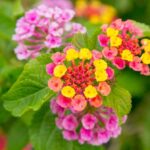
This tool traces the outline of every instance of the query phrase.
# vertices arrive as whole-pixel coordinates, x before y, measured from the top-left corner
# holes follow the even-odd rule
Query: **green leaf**
[[[130,112],[131,108],[131,96],[129,92],[125,89],[116,84],[112,87],[112,90],[109,96],[105,97],[104,100],[104,106],[110,107],[114,109],[118,116],[121,117],[128,114]]]
[[[41,109],[41,110],[36,113],[34,118],[32,122],[32,125],[30,129],[30,136],[33,147],[37,150],[80,150],[102,150],[104,149],[101,147],[96,147],[88,145],[81,145],[76,142],[71,142],[64,140],[59,129],[56,128],[55,121],[55,116],[51,114],[50,110],[48,105],[44,105]]]
[[[136,72],[132,71],[128,69],[126,69],[122,71],[119,74],[119,76],[117,76],[117,83],[129,91],[133,97],[140,97],[145,94],[146,90],[148,90],[148,84],[149,82],[148,77],[142,76]],[[128,84],[130,83],[135,83],[133,84]]]
[[[7,150],[19,150],[23,149],[23,148],[27,143],[28,145],[29,139],[28,129],[27,127],[24,123],[19,120],[17,121],[16,122],[12,124],[11,128],[8,133],[8,144],[7,148],[8,146]]]
[[[138,22],[134,21],[133,21],[135,25],[139,27],[141,29],[142,29],[144,36],[146,36],[150,37],[150,26],[143,23]]]
[[[87,31],[87,35],[91,38],[97,31],[99,31],[99,35],[101,31],[101,25],[103,24],[98,23],[100,24],[94,24],[89,21],[89,20],[82,18],[76,18],[76,20],[75,21],[81,24],[85,27],[86,27]]]
[[[99,30],[95,31],[95,32],[90,38],[87,34],[83,34],[79,33],[75,35],[74,36],[72,40],[72,44],[77,48],[79,49],[82,48],[89,48],[90,50],[97,49],[101,49],[100,45],[99,47],[97,36],[98,38],[98,34],[100,34],[100,31]]]
[[[79,33],[75,35],[74,36],[72,40],[72,43],[76,48],[81,49],[79,48],[84,48],[88,47],[89,49],[88,44],[88,38],[86,34],[83,34]]]
[[[77,21],[78,22],[82,24],[82,25],[86,27],[87,31],[87,33],[86,34],[82,34],[80,33],[74,36],[72,43],[78,48],[81,48],[86,47],[92,50],[93,49],[101,50],[103,48],[101,47],[100,46],[98,42],[98,35],[101,34],[102,30],[101,32],[101,24],[94,24],[82,18],[83,19],[78,18]]]
[[[8,92],[3,96],[4,104],[5,109],[6,109],[9,111],[11,111],[12,115],[16,116],[20,116],[24,114],[26,112],[30,110],[34,110],[35,111],[39,109],[42,105],[44,103],[52,97],[54,93],[48,88],[47,83],[49,77],[46,73],[45,68],[46,64],[50,62],[50,55],[46,54],[47,55],[43,55],[33,60],[29,61],[30,62],[26,64],[22,73],[16,82]]]
[[[11,114],[3,108],[2,101],[0,99],[0,122],[1,126],[2,124],[7,122],[11,117]]]
[[[15,21],[12,19],[0,13],[0,38],[2,38],[6,40],[10,40],[14,30],[15,26]]]
[[[10,17],[8,18],[12,18],[12,15],[9,15],[13,13],[12,5],[12,1],[7,1],[9,0],[5,1],[7,0],[3,1],[1,0],[0,3],[0,10],[4,10],[0,12],[2,14],[5,16]]]
[[[22,6],[21,0],[17,0],[14,2],[13,9],[13,15],[16,16],[20,15],[24,13],[24,10]]]

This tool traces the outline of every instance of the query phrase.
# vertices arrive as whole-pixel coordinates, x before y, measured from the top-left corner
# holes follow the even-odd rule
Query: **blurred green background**
[[[133,97],[132,98],[133,105],[132,110],[129,116],[127,123],[124,125],[122,135],[117,139],[113,140],[105,146],[107,150],[150,150],[150,77],[146,77],[142,76],[137,73],[127,69],[120,74],[118,81],[121,85],[130,91]],[[15,44],[11,39],[12,35],[14,32],[16,20],[22,15],[24,11],[30,8],[36,4],[37,0],[0,0],[0,62],[0,97],[7,91],[16,80],[21,72],[26,61],[18,61],[15,56],[13,52]],[[106,4],[110,4],[116,8],[118,13],[118,16],[123,19],[132,19],[150,25],[150,0],[102,0],[102,2]],[[20,148],[25,145],[29,142],[29,138],[27,133],[26,124],[25,118],[18,119],[11,116],[10,113],[5,110],[2,105],[2,100],[0,100],[0,129],[4,131],[8,136],[8,144],[10,148],[13,145],[15,136],[19,136]],[[17,148],[13,150],[20,150]]]

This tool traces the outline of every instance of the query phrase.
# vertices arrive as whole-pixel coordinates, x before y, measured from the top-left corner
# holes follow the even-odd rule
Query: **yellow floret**
[[[117,36],[119,32],[120,31],[113,28],[109,27],[109,29],[108,27],[106,32],[108,37],[110,37]]]
[[[81,48],[79,54],[79,58],[82,59],[88,59],[88,60],[92,58],[92,54],[90,50],[86,48]]]
[[[110,39],[110,45],[113,47],[119,47],[122,43],[122,39],[120,37],[112,36]]]
[[[150,44],[150,40],[148,39],[143,39],[142,42],[143,46],[144,45]]]
[[[84,94],[86,98],[93,98],[97,96],[97,91],[95,87],[91,85],[90,85],[86,87],[84,91]]]
[[[67,70],[66,66],[64,65],[57,65],[54,69],[54,76],[60,78],[65,75],[65,74]]]
[[[95,72],[95,77],[97,81],[97,82],[106,81],[108,79],[108,75],[106,71],[107,70],[100,70],[102,71],[98,70]]]
[[[62,90],[61,91],[62,95],[68,98],[73,98],[75,94],[75,92],[74,88],[73,88],[70,86],[64,86]]]
[[[76,59],[79,57],[79,53],[74,49],[68,49],[66,53],[66,59],[69,61]]]
[[[143,63],[146,64],[150,64],[150,53],[146,52],[141,56],[141,58]]]
[[[123,50],[123,52],[121,54],[123,60],[126,60],[131,62],[132,60],[133,62],[133,55],[130,50],[126,49],[127,50]]]
[[[144,48],[145,52],[150,52],[150,43],[148,43]]]
[[[94,63],[93,63],[97,71],[98,70],[105,70],[107,67],[107,62],[102,59],[98,59],[100,60],[95,60]]]

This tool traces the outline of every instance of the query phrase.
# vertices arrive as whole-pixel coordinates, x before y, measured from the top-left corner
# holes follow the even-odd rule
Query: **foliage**
[[[47,86],[47,81],[49,78],[45,71],[45,64],[50,63],[50,55],[48,54],[43,55],[35,59],[30,61],[24,66],[24,62],[17,61],[13,53],[14,45],[11,41],[11,37],[14,31],[15,24],[17,17],[23,13],[25,7],[27,10],[29,1],[23,1],[23,8],[20,0],[12,1],[6,1],[0,1],[0,7],[1,11],[0,16],[0,68],[0,127],[8,133],[8,150],[21,150],[29,141],[28,129],[30,132],[30,139],[36,150],[56,150],[68,150],[72,149],[76,150],[80,149],[83,150],[87,149],[92,150],[103,150],[103,147],[92,147],[88,145],[80,145],[77,143],[67,142],[61,138],[63,137],[54,125],[55,121],[54,117],[51,113],[49,107],[49,101],[54,95]],[[150,82],[149,77],[145,78],[129,70],[124,70],[117,78],[118,85],[114,85],[112,92],[109,97],[105,98],[104,105],[113,107],[119,116],[122,116],[129,113],[131,108],[131,97],[129,93],[130,91],[133,96],[133,107],[136,108],[132,111],[128,122],[123,131],[123,135],[118,139],[117,143],[120,150],[136,149],[140,148],[142,150],[149,150],[149,127],[150,123],[149,118],[149,94],[147,99],[141,100],[144,94],[149,91]],[[138,0],[116,1],[116,0],[111,3],[116,6],[123,18],[129,18],[146,22],[150,25],[149,17],[146,18],[150,9],[150,3],[148,0],[144,0],[144,3]],[[72,43],[79,48],[82,47],[87,47],[91,49],[95,48],[101,50],[97,42],[96,44],[98,32],[100,34],[100,25],[94,26],[88,22],[76,19],[88,28],[88,35],[76,35],[73,39]],[[144,35],[149,37],[150,35],[149,26],[137,22],[135,23],[144,30]],[[112,141],[110,145],[108,145],[109,150],[116,148],[116,142]],[[11,86],[11,89],[3,97],[5,110],[3,107],[1,95],[5,93]],[[141,8],[139,13],[139,9],[131,9],[134,7]],[[20,119],[14,118],[14,116],[22,117]],[[34,116],[32,111],[36,111]],[[33,116],[32,122],[30,126],[30,122]],[[143,12],[139,15],[138,15],[140,12]],[[15,82],[15,85],[11,85]]]
[[[14,116],[20,116],[31,109],[32,109],[35,111],[39,109],[43,103],[51,98],[52,95],[53,97],[53,92],[49,90],[49,89],[47,86],[48,75],[46,75],[45,65],[49,62],[50,58],[50,55],[42,55],[42,56],[36,59],[30,61],[25,65],[24,70],[16,82],[12,87],[7,94],[3,96],[4,102],[4,106],[7,110],[11,111]]]
[[[114,85],[112,88],[112,90],[110,94],[111,95],[107,95],[109,96],[105,97],[104,101],[104,105],[110,107],[114,109],[119,117],[123,117],[123,116],[128,114],[130,112],[131,108],[131,96],[129,92],[125,89],[124,89],[118,85]]]

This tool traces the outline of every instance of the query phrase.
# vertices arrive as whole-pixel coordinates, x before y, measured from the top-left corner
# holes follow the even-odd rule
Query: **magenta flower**
[[[93,60],[101,59],[103,56],[101,52],[96,50],[92,50]]]
[[[53,109],[53,111],[57,116],[56,121],[55,119],[56,125],[62,132],[64,139],[69,140],[67,141],[72,141],[76,140],[81,144],[87,143],[93,145],[99,145],[107,143],[111,138],[115,138],[120,135],[121,131],[121,127],[120,127],[117,115],[114,112],[111,108],[109,108],[101,106],[102,107],[100,107],[91,113],[87,111],[87,112],[84,111],[80,112],[76,112],[72,111],[69,109],[65,109],[65,111],[60,117],[59,113],[60,112],[55,110],[57,109]],[[124,119],[126,119],[126,117],[125,115],[122,119],[122,123],[124,123]],[[53,100],[51,103],[52,107],[54,104]],[[67,113],[64,113],[66,112],[67,110]],[[57,114],[55,113],[56,111],[57,113]]]
[[[67,141],[77,140],[78,138],[78,134],[74,131],[69,131],[65,130],[64,129],[63,134],[64,139],[69,140]]]
[[[102,51],[103,56],[108,60],[112,62],[114,66],[121,70],[125,68],[127,66],[135,71],[137,71],[144,75],[150,76],[150,70],[149,66],[150,62],[150,56],[149,52],[150,46],[150,41],[147,39],[143,39],[141,43],[140,39],[139,39],[143,34],[142,30],[135,25],[133,21],[129,20],[125,21],[120,20],[122,19],[118,19],[114,21],[109,25],[103,25],[102,28],[102,32],[103,33],[98,36],[99,45],[105,48]]]
[[[69,108],[71,104],[71,99],[63,96],[63,95],[60,94],[57,98],[56,100],[57,104],[64,108]]]
[[[141,61],[139,57],[135,57],[133,61],[129,63],[129,67],[133,69],[135,71],[141,71],[142,69],[142,65]]]
[[[109,38],[104,34],[102,34],[98,36],[98,38],[99,42],[102,47],[108,46]]]
[[[52,75],[53,75],[53,72],[56,65],[54,63],[50,63],[46,65],[46,70],[47,74]]]
[[[125,61],[118,57],[116,57],[113,61],[114,66],[115,66],[119,69],[121,70],[125,68],[126,64],[125,65]]]
[[[56,48],[61,46],[62,45],[62,41],[60,37],[55,37],[51,35],[48,35],[46,38],[46,40],[44,44],[46,45],[46,47],[52,48]]]
[[[52,55],[51,59],[52,59],[54,63],[58,65],[58,64],[62,64],[63,63],[65,59],[65,55],[63,53],[57,52],[56,53]]]
[[[14,49],[16,50],[14,50],[17,55],[19,60],[27,59],[30,55],[30,52],[25,45],[21,44],[19,46]]]
[[[81,119],[82,124],[85,129],[93,129],[96,123],[97,123],[97,119],[94,115],[90,114],[85,114],[87,115],[83,116],[82,121]]]
[[[95,131],[92,138],[88,143],[89,144],[93,145],[98,146],[103,144],[102,140],[99,135],[98,131]]]
[[[74,131],[78,126],[78,122],[75,116],[71,114],[66,116],[65,117],[63,120],[62,125],[64,128],[65,129],[69,131]]]
[[[101,129],[98,133],[99,138],[100,138],[102,143],[106,143],[110,140],[111,136],[110,132],[106,129]]]
[[[40,17],[37,12],[37,11],[33,9],[33,10],[28,11],[25,15],[25,19],[28,23],[33,24],[37,24],[40,19]]]
[[[93,131],[92,130],[88,130],[84,128],[81,128],[80,133],[80,137],[82,141],[87,141],[87,142],[91,140],[93,136]]]
[[[150,69],[148,65],[142,64],[141,74],[143,75],[150,76]]]
[[[41,5],[37,7],[26,12],[24,16],[20,19],[18,21],[16,25],[15,33],[13,36],[13,40],[17,42],[18,44],[17,49],[16,47],[15,52],[16,54],[18,59],[22,60],[23,59],[33,58],[40,54],[39,52],[42,50],[49,52],[52,48],[56,48],[66,44],[66,39],[70,38],[71,37],[75,34],[79,32],[82,33],[86,33],[86,28],[84,27],[80,24],[71,22],[75,14],[74,10],[68,9],[62,9],[57,7],[53,7],[51,8],[45,5]]]
[[[108,75],[108,77],[110,80],[113,79],[114,75],[114,70],[110,67],[109,66],[106,70],[106,71]]]
[[[50,107],[51,109],[53,114],[58,114],[58,116],[63,116],[65,111],[65,109],[61,107],[61,106],[57,104],[55,99],[53,99],[52,98]]]
[[[111,136],[114,138],[117,138],[121,133],[121,129],[122,131],[121,127],[119,127],[117,128],[111,132]]]
[[[113,60],[117,55],[118,51],[117,53],[117,49],[113,48],[112,49],[104,48],[102,52],[103,56],[107,59],[109,60]]]
[[[63,129],[63,125],[62,124],[64,117],[59,117],[55,119],[56,126],[60,129]]]
[[[114,115],[111,115],[109,119],[107,120],[106,125],[106,129],[109,131],[115,130],[118,126],[118,117]]]

